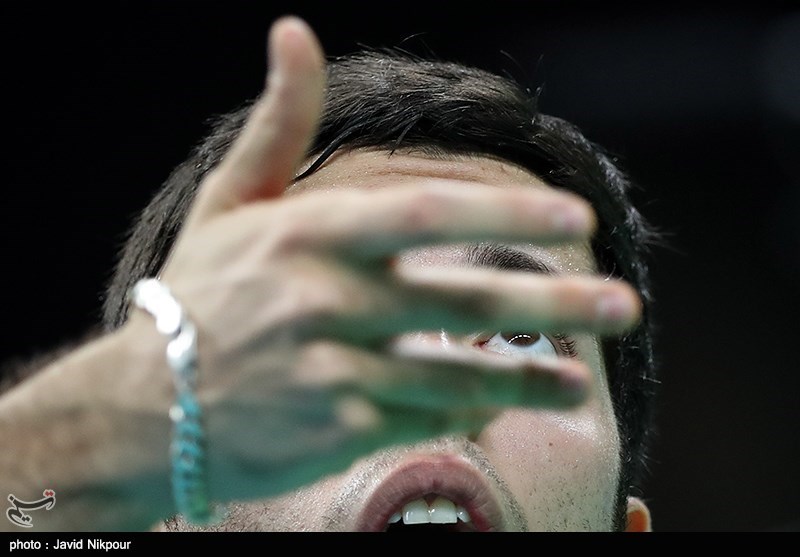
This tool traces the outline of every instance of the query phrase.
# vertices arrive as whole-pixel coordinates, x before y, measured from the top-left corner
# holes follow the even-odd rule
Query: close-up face
[[[317,531],[382,530],[408,524],[441,520],[450,524],[441,528],[461,530],[613,530],[618,510],[619,440],[598,337],[584,333],[541,331],[482,331],[469,335],[452,335],[445,331],[422,331],[405,335],[401,342],[463,343],[477,350],[489,350],[512,356],[577,358],[592,370],[594,385],[586,403],[572,410],[506,410],[481,430],[462,437],[449,437],[386,450],[355,462],[348,470],[286,495],[262,502],[228,506],[229,518],[221,527],[232,530],[268,530]],[[500,188],[551,188],[545,182],[519,167],[487,158],[454,157],[441,160],[404,154],[359,150],[334,156],[311,175],[292,185],[287,196],[344,189],[367,189],[451,181],[453,186],[468,188],[478,183]],[[595,262],[587,244],[552,245],[476,243],[430,247],[399,254],[396,265],[420,266],[481,267],[562,275],[595,274]]]

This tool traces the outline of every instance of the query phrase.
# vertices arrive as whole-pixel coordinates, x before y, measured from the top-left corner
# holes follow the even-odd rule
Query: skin
[[[215,528],[234,530],[351,530],[357,527],[356,516],[388,475],[411,462],[444,457],[463,460],[482,474],[502,506],[503,530],[607,530],[612,527],[619,468],[619,441],[606,380],[606,372],[596,335],[575,334],[577,358],[591,370],[592,390],[584,404],[567,411],[513,409],[503,412],[469,437],[450,436],[421,443],[391,448],[360,460],[346,471],[289,495],[262,502],[231,505],[228,520]],[[463,188],[480,187],[533,189],[544,192],[553,189],[531,173],[509,164],[484,158],[433,160],[407,154],[360,151],[340,155],[313,175],[289,188],[286,195],[334,194],[342,190],[374,191],[411,185],[433,189],[446,181],[448,187]],[[594,276],[595,262],[585,242],[548,245],[513,244],[514,248],[547,262],[561,276]],[[409,250],[399,256],[397,266],[402,270],[470,267],[464,244]],[[449,347],[456,343],[475,351],[474,335],[406,334],[404,342]],[[172,525],[187,529],[185,522]]]
[[[597,277],[587,245],[596,222],[590,206],[577,196],[555,190],[523,169],[485,158],[425,159],[412,153],[340,152],[307,179],[292,185],[319,119],[324,89],[324,57],[315,36],[301,20],[286,18],[274,23],[270,35],[267,89],[225,158],[204,180],[160,277],[187,310],[198,329],[198,393],[208,436],[208,487],[213,500],[228,503],[228,520],[211,528],[281,530],[381,530],[395,508],[412,499],[442,494],[466,506],[479,530],[606,530],[612,527],[619,470],[619,442],[597,338],[626,332],[640,317],[640,301],[629,284]],[[17,497],[56,484],[59,511],[37,514],[35,527],[47,530],[142,530],[175,513],[169,483],[169,410],[174,394],[165,358],[166,341],[154,329],[152,316],[136,308],[121,329],[83,345],[0,398],[0,437],[12,440],[14,458],[0,458],[0,478]],[[481,338],[498,331],[569,332],[575,340],[576,358],[529,358],[485,349]],[[551,266],[554,276],[473,266],[464,247],[476,241],[508,245]],[[641,500],[628,498],[627,523],[631,530],[649,530],[649,514]],[[191,527],[179,520],[168,523],[179,530]]]

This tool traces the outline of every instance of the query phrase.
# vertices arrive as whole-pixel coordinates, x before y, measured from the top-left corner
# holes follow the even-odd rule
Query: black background
[[[541,110],[576,122],[588,136],[614,152],[640,186],[634,195],[648,218],[669,233],[669,247],[656,249],[655,275],[663,388],[659,411],[661,427],[646,496],[652,508],[657,531],[753,531],[800,530],[800,435],[800,374],[796,363],[800,242],[800,181],[797,170],[800,123],[800,10],[788,3],[753,2],[736,8],[701,2],[650,7],[645,3],[550,1],[436,2],[346,2],[142,1],[61,4],[9,1],[0,7],[3,151],[0,233],[3,322],[0,358],[24,360],[77,337],[97,320],[101,293],[123,234],[133,217],[206,130],[205,120],[259,94],[265,74],[265,32],[276,15],[299,13],[316,29],[328,54],[343,54],[360,46],[404,46],[506,73],[534,87],[544,85]]]

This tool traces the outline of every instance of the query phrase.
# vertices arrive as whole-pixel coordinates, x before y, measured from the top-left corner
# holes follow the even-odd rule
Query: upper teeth
[[[417,499],[410,502],[403,506],[402,510],[393,514],[389,520],[389,523],[396,523],[402,520],[404,524],[425,524],[429,523],[438,524],[456,523],[459,519],[463,522],[470,522],[470,517],[466,510],[461,506],[457,506],[450,500],[441,496],[437,496],[430,505],[423,499]]]

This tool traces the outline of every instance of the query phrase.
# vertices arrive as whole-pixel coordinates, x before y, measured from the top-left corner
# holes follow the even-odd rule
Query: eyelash
[[[576,346],[576,341],[571,337],[564,333],[552,333],[549,335],[544,335],[544,333],[538,333],[544,336],[549,336],[551,340],[555,340],[563,356],[574,359],[578,357]],[[483,346],[493,335],[488,335],[476,343]]]
[[[576,343],[574,339],[570,337],[563,333],[554,333],[552,336],[557,342],[559,346],[564,353],[564,355],[570,358],[577,358]]]

